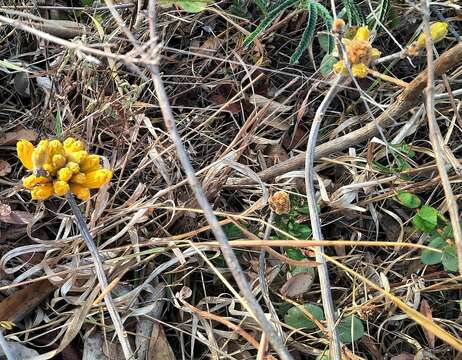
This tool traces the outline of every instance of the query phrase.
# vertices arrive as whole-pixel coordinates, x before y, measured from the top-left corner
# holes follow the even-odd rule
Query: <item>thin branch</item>
[[[313,241],[322,240],[321,222],[318,212],[314,186],[314,179],[316,175],[314,169],[314,156],[317,139],[321,122],[331,102],[339,90],[339,83],[343,77],[339,75],[335,79],[326,95],[317,110],[312,123],[308,140],[305,161],[305,178],[307,199],[313,236]],[[332,298],[327,263],[325,259],[322,255],[325,247],[321,246],[315,250],[316,260],[320,264],[318,267],[318,272],[320,284],[322,301],[331,343],[330,346],[330,358],[336,360],[341,360],[341,342],[337,330],[335,326],[336,318],[334,306]]]
[[[160,74],[159,69],[157,65],[148,66],[152,78],[165,124],[171,138],[175,146],[178,157],[187,177],[190,186],[194,193],[198,203],[202,210],[207,221],[210,225],[212,231],[219,244],[225,260],[247,304],[244,304],[255,318],[258,322],[262,330],[266,334],[269,341],[282,360],[291,360],[293,359],[271,322],[268,319],[257,301],[253,295],[252,290],[247,280],[236,256],[232,248],[229,244],[227,237],[218,221],[199,181],[196,176],[179,134],[166,92]],[[151,36],[155,35],[155,13],[148,16]],[[154,12],[156,2],[152,0],[149,9]]]
[[[97,277],[101,288],[101,292],[105,295],[104,300],[110,315],[125,357],[127,359],[133,359],[133,353],[126,334],[123,329],[123,325],[120,316],[115,307],[110,291],[107,291],[108,284],[101,259],[97,248],[89,231],[84,218],[72,194],[67,192],[66,198],[75,216],[77,225],[94,262]]]
[[[429,130],[429,135],[442,185],[444,191],[450,219],[453,230],[454,238],[457,250],[459,271],[462,275],[462,230],[459,221],[459,216],[457,200],[452,191],[451,184],[445,166],[446,165],[442,155],[443,153],[443,147],[439,139],[443,139],[435,117],[434,81],[433,50],[433,43],[431,35],[429,21],[430,15],[429,4],[428,0],[422,0],[421,3],[423,15],[423,19],[424,31],[426,39],[427,65],[427,78],[428,78],[426,90],[426,107]]]

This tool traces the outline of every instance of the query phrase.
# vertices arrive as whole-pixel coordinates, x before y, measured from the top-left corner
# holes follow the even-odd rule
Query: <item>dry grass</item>
[[[223,260],[223,246],[214,235],[194,195],[164,119],[164,106],[170,106],[182,143],[210,204],[224,229],[241,229],[240,235],[229,241],[253,295],[294,359],[315,359],[329,347],[328,323],[321,321],[314,330],[294,329],[284,322],[285,311],[294,304],[321,303],[321,293],[331,292],[338,315],[355,315],[363,321],[366,333],[359,341],[341,347],[346,359],[388,359],[408,353],[420,358],[455,359],[462,348],[461,277],[439,265],[425,266],[420,261],[420,250],[427,248],[427,236],[415,231],[410,220],[414,214],[392,199],[399,190],[411,191],[449,217],[448,211],[460,219],[446,199],[440,179],[441,174],[460,206],[462,141],[460,74],[462,62],[455,59],[442,78],[435,78],[435,119],[442,137],[429,139],[424,104],[416,100],[392,122],[384,117],[420,78],[426,69],[425,53],[411,61],[396,59],[379,64],[374,70],[398,80],[397,84],[370,77],[355,82],[343,81],[321,123],[317,144],[325,147],[355,130],[370,127],[377,138],[363,137],[346,148],[325,154],[314,162],[315,201],[320,205],[322,239],[301,241],[285,231],[278,232],[286,239],[270,240],[279,225],[267,203],[270,195],[280,189],[290,193],[292,202],[306,202],[303,165],[270,174],[273,166],[297,158],[303,162],[312,120],[334,78],[322,76],[305,53],[297,66],[288,62],[302,35],[306,11],[293,9],[280,17],[247,49],[242,46],[244,38],[261,18],[253,1],[243,1],[252,16],[246,20],[229,12],[232,1],[219,1],[196,15],[171,7],[156,9],[156,39],[152,39],[147,8],[137,9],[131,2],[117,2],[115,8],[126,27],[122,28],[106,5],[96,10],[77,1],[37,7],[24,0],[12,6],[11,1],[0,1],[0,99],[0,206],[10,206],[12,214],[0,219],[1,261],[1,293],[0,312],[16,325],[3,333],[7,340],[19,342],[48,358],[79,359],[84,354],[103,353],[108,359],[124,359],[94,269],[92,259],[73,221],[73,215],[65,199],[55,198],[42,203],[32,201],[20,184],[25,172],[16,156],[14,145],[18,138],[78,137],[85,140],[91,150],[102,156],[115,173],[112,182],[80,206],[100,253],[112,295],[136,359],[263,359],[282,358],[271,345],[274,339],[261,335],[266,326],[257,322],[255,309]],[[421,30],[422,15],[416,5],[392,2],[392,15],[378,31],[374,44],[386,56],[401,50],[391,36],[404,46]],[[291,297],[281,290],[291,275],[289,266],[314,266],[315,247],[323,246],[325,254],[317,252],[317,261],[326,260],[330,287],[321,287],[317,277],[309,290]],[[388,173],[373,165],[376,161],[389,170],[398,164],[387,143],[409,143],[417,156],[405,158],[410,168]],[[432,7],[449,20],[454,32],[461,32],[459,4],[442,1]],[[455,52],[460,46],[453,35],[435,46],[439,54]],[[158,64],[168,103],[159,100],[159,88],[154,86],[152,72]],[[301,247],[309,259],[291,259],[283,249]],[[319,66],[323,54],[316,40],[313,45],[314,62]],[[437,167],[433,150],[437,140],[441,149]],[[309,215],[299,215],[297,221],[310,226]],[[387,123],[380,133],[371,124]],[[420,82],[417,97],[425,86],[426,78]]]

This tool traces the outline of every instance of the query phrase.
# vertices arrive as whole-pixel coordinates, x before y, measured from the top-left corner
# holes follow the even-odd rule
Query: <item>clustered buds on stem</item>
[[[347,57],[353,76],[360,78],[366,77],[368,70],[368,65],[374,60],[380,57],[381,53],[378,49],[372,47],[370,40],[370,35],[368,27],[359,27],[353,39],[342,39],[342,43],[344,44]],[[347,68],[345,65],[344,60],[340,60],[332,67],[335,73],[347,76],[349,73]]]
[[[17,143],[17,152],[20,160],[24,167],[33,173],[23,179],[23,187],[31,191],[31,196],[33,200],[45,200],[54,195],[59,196],[63,196],[69,192],[73,193],[77,198],[84,201],[90,198],[90,189],[98,189],[110,181],[112,177],[112,172],[108,169],[102,168],[99,156],[87,152],[82,141],[69,137],[62,143],[58,140],[43,140],[35,147],[29,141],[21,140]]]

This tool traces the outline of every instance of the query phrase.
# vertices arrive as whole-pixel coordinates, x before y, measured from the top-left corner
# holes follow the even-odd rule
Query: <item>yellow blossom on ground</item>
[[[353,65],[351,69],[352,71],[353,76],[359,78],[364,78],[367,76],[368,70],[367,66],[361,63],[362,64],[357,64]]]
[[[23,185],[25,189],[30,190],[31,194],[33,200],[45,200],[54,195],[61,196],[71,192],[81,200],[88,200],[90,197],[90,189],[97,189],[106,184],[112,179],[112,171],[102,168],[100,164],[100,158],[98,155],[90,154],[86,151],[84,142],[73,138],[68,138],[62,143],[58,140],[43,140],[35,147],[30,142],[22,140],[17,143],[17,150],[18,156],[22,164],[33,173],[23,179]]]
[[[21,162],[26,169],[31,170],[33,169],[32,157],[32,153],[34,149],[34,148],[33,144],[26,140],[19,140],[16,146],[17,148],[18,157]]]

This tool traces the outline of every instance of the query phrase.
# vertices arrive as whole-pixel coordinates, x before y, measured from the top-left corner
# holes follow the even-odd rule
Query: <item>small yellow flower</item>
[[[31,170],[33,169],[32,154],[34,148],[33,144],[26,140],[19,140],[17,144],[17,151],[18,157],[21,162],[26,169]]]
[[[64,155],[60,154],[57,154],[52,157],[52,163],[56,170],[57,168],[58,170],[62,168],[66,165],[67,160]]]
[[[73,174],[75,174],[79,173],[80,169],[80,168],[79,164],[78,164],[74,162],[68,162],[66,166],[71,170]]]
[[[68,183],[64,181],[59,180],[55,180],[53,184],[54,191],[57,196],[63,196],[70,191],[70,187]]]
[[[86,172],[97,170],[100,168],[100,157],[97,155],[90,155],[83,159],[80,164],[81,170],[81,171]]]
[[[79,184],[71,184],[70,187],[71,192],[79,199],[83,201],[85,201],[89,199],[90,197],[90,190],[86,187],[83,186]]]
[[[84,141],[76,140],[75,138],[69,137],[64,141],[63,145],[66,152],[67,153],[76,152],[84,150],[85,146],[86,145],[82,142]]]
[[[56,174],[56,169],[53,165],[53,164],[48,162],[44,164],[43,163],[42,169],[43,167],[43,170],[47,171],[49,175],[53,175],[52,176]]]
[[[54,157],[52,156],[59,154],[63,155],[64,153],[64,149],[62,143],[58,140],[51,140],[48,145],[49,157],[52,158]]]
[[[381,52],[377,49],[376,48],[372,48],[371,51],[371,56],[373,60],[377,60],[376,59],[380,58],[381,54]]]
[[[78,151],[72,152],[68,152],[66,153],[68,160],[76,163],[79,164],[86,158],[88,157],[88,153],[86,151],[82,150]]]
[[[106,169],[100,169],[90,172],[86,173],[86,179],[84,183],[82,185],[90,189],[97,189],[101,187],[110,181],[112,177],[112,173],[110,170]]]
[[[348,71],[347,68],[346,68],[343,60],[339,60],[338,62],[333,65],[333,69],[334,73],[339,74],[343,74],[341,75],[347,76],[348,75]]]
[[[36,186],[31,190],[31,194],[32,200],[45,200],[49,198],[53,195],[53,184],[49,183],[41,185]]]
[[[49,141],[47,140],[43,140],[39,142],[39,143],[35,148],[32,153],[32,161],[34,169],[41,169],[46,162],[48,162],[48,147]]]
[[[69,180],[73,183],[80,184],[84,184],[86,181],[86,174],[81,172],[76,174]]]
[[[63,167],[65,168],[61,168],[58,172],[58,180],[62,181],[67,182],[72,178],[73,174],[72,170],[68,167]]]
[[[44,184],[50,181],[49,180],[48,178],[43,176],[29,175],[29,176],[25,178],[22,180],[24,188],[28,189],[29,190],[33,189],[36,185],[40,184]]]
[[[361,63],[360,64],[356,64],[352,66],[351,71],[352,69],[352,75],[355,77],[360,78],[364,78],[367,76],[368,70],[367,66]]]
[[[445,38],[448,32],[448,24],[444,22],[436,22],[430,26],[430,30],[431,36],[433,43],[435,43]],[[425,33],[421,33],[418,38],[416,42],[417,48],[421,49],[425,48],[426,44],[426,38]]]
[[[368,28],[366,27],[359,27],[353,39],[354,40],[363,41],[368,42],[369,40],[370,33]]]

